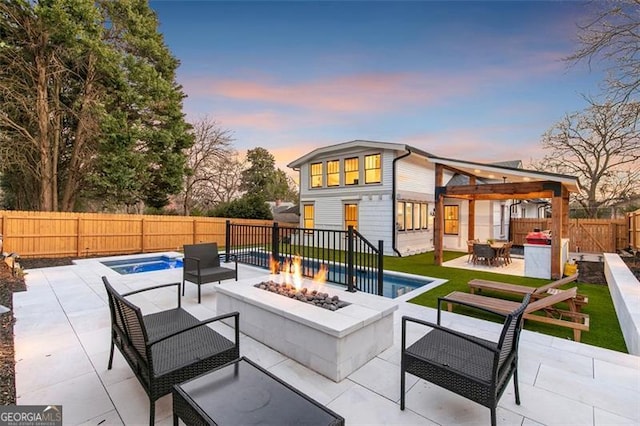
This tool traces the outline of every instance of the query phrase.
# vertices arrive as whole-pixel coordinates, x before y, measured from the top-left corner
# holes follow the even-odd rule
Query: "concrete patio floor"
[[[130,275],[120,275],[96,261],[87,259],[70,266],[28,270],[26,276],[27,292],[14,293],[16,377],[18,404],[62,404],[64,424],[110,425],[115,424],[147,424],[149,400],[117,349],[112,370],[107,370],[110,320],[101,276],[106,275],[118,290],[135,289],[181,280],[181,269]],[[583,344],[526,331],[521,336],[519,369],[521,405],[515,405],[511,383],[501,399],[498,410],[498,425],[587,425],[640,424],[640,358]],[[348,425],[398,424],[435,425],[489,424],[488,409],[412,376],[408,376],[407,410],[399,411],[400,321],[403,314],[434,321],[437,311],[398,300],[399,309],[394,314],[394,345],[337,384],[247,336],[241,335],[241,353],[344,417]],[[445,312],[442,324],[483,337],[495,339],[501,325]],[[182,306],[200,319],[215,315],[215,285],[202,286],[202,303],[197,305],[196,286],[188,284]],[[175,290],[155,290],[147,296],[137,295],[131,298],[146,314],[176,306]],[[170,394],[156,402],[156,424],[172,425],[172,402]],[[239,266],[240,279],[265,276],[265,270]],[[411,338],[415,340],[421,334],[413,330]]]

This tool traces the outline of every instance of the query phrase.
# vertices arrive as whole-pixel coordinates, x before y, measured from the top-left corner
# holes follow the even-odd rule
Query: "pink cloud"
[[[463,129],[449,130],[437,133],[432,133],[408,136],[402,142],[406,143],[438,156],[470,161],[483,162],[492,162],[516,160],[522,160],[525,165],[532,159],[541,158],[544,152],[538,139],[517,140],[505,141],[501,138],[492,136],[500,133],[503,129],[507,135],[509,129],[505,127],[500,129],[495,128],[469,129]]]
[[[235,100],[268,103],[312,110],[319,110],[337,114],[348,113],[379,112],[394,109],[400,106],[435,103],[437,100],[452,96],[460,96],[473,89],[472,81],[462,76],[455,77],[427,75],[415,73],[369,73],[355,75],[334,77],[293,84],[273,82],[264,80],[218,80],[211,78],[192,80],[184,84],[187,91],[201,95],[219,96]]]

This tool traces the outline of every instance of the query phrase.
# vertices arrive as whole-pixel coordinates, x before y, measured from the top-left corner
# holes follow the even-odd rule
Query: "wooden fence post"
[[[82,243],[82,220],[80,215],[78,215],[77,220],[77,243],[76,241],[77,247],[77,257],[81,257],[82,247],[81,249]]]
[[[196,244],[197,242],[197,220],[194,218],[192,222],[192,244]]]
[[[145,219],[143,216],[141,219],[141,252],[144,253],[145,253],[145,236],[146,238],[145,231]]]

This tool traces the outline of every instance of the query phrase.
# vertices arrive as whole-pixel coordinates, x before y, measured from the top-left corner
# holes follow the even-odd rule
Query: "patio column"
[[[467,240],[475,240],[475,198],[471,198],[468,203],[468,233]],[[476,185],[476,176],[469,176],[469,185]]]
[[[444,211],[444,196],[441,189],[443,185],[444,168],[441,164],[436,164],[435,171],[435,204],[434,227],[434,265],[441,266],[443,262]]]
[[[562,191],[555,191],[552,200],[552,220],[551,229],[552,233],[551,250],[551,279],[560,279],[562,276],[561,253],[561,240],[563,236],[563,223],[568,212],[564,208],[564,200],[562,195]]]

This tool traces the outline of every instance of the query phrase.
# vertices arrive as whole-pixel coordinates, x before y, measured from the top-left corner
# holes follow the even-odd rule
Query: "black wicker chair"
[[[516,405],[520,403],[517,374],[517,349],[524,311],[529,301],[530,295],[526,295],[518,308],[509,314],[505,315],[464,303],[460,304],[505,317],[504,325],[498,342],[494,342],[446,328],[440,325],[441,311],[440,306],[442,302],[446,302],[447,298],[439,298],[438,305],[437,324],[404,316],[402,320],[401,389],[400,409],[405,410],[405,373],[410,373],[485,406],[491,409],[491,425],[496,425],[496,409],[498,402],[509,380],[513,375]],[[434,328],[410,346],[406,346],[407,322],[416,323]]]
[[[150,398],[150,425],[154,424],[155,412],[155,401],[161,397],[170,393],[173,385],[187,380],[239,358],[239,313],[235,312],[200,321],[180,307],[180,283],[161,285],[121,294],[115,291],[106,278],[102,277],[107,292],[111,317],[111,343],[108,369],[112,368],[114,346],[117,346]],[[178,286],[178,308],[176,308],[142,316],[141,309],[124,298],[128,296],[150,290],[171,286]],[[235,318],[235,342],[230,341],[205,325],[225,318]]]
[[[220,260],[223,255],[218,254],[218,248],[216,243],[200,243],[202,244],[184,245],[183,284],[182,294],[184,295],[185,287],[185,281],[189,281],[198,285],[198,303],[201,303],[201,285],[206,283],[217,282],[224,280],[233,278],[237,281],[237,273],[238,269],[237,258],[235,255],[229,255],[235,262],[235,269],[220,266]]]

